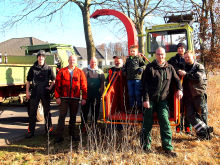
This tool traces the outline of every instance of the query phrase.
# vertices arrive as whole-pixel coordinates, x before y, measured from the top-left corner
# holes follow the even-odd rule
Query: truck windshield
[[[155,53],[156,49],[159,47],[164,47],[167,53],[168,52],[177,52],[177,44],[181,42],[186,44],[187,46],[187,34],[185,29],[179,29],[177,30],[170,30],[162,31],[152,32],[148,33],[148,40],[147,47],[148,53]]]

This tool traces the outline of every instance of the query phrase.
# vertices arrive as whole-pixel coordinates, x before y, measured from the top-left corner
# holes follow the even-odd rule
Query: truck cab
[[[154,57],[157,47],[161,47],[165,48],[167,56],[167,60],[171,57],[176,55],[177,51],[177,44],[181,42],[181,43],[185,43],[187,50],[194,50],[193,37],[193,31],[192,27],[190,27],[188,23],[170,23],[166,24],[153,26],[150,28],[146,28],[146,50],[145,54],[150,61],[151,61],[156,58]]]

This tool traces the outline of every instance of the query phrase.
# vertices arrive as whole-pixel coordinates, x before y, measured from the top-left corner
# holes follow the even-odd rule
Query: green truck
[[[45,45],[24,46],[21,48],[25,49],[25,56],[2,56],[2,63],[0,63],[0,103],[1,103],[6,99],[4,98],[13,97],[19,97],[20,104],[21,103],[25,102],[26,77],[30,68],[37,59],[35,54],[40,50],[45,50],[46,52],[46,63],[52,67],[55,74],[60,68],[61,68],[68,65],[68,56],[75,53],[71,45],[57,44],[43,44]],[[37,119],[38,121],[43,120],[43,110],[41,102],[39,105]],[[7,63],[3,62],[7,61]]]
[[[145,54],[150,61],[152,61],[155,57],[155,52],[158,47],[164,47],[166,51],[167,56],[166,57],[167,60],[171,57],[176,55],[177,51],[177,44],[181,42],[181,43],[185,43],[187,47],[187,50],[191,50],[194,51],[193,34],[193,30],[192,25],[194,21],[192,13],[187,15],[167,16],[164,18],[167,19],[166,24],[152,26],[145,29],[146,35],[145,33],[146,39],[146,49]]]

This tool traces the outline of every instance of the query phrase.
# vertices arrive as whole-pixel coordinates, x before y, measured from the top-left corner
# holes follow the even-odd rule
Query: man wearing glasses
[[[143,92],[143,105],[144,109],[143,114],[144,114],[143,119],[143,124],[141,138],[141,142],[143,149],[147,152],[151,152],[151,138],[150,133],[152,128],[153,122],[153,113],[156,112],[158,117],[160,127],[160,131],[162,143],[162,147],[165,152],[165,154],[172,157],[176,157],[178,155],[172,151],[173,147],[171,143],[172,141],[172,134],[169,121],[169,114],[167,102],[167,98],[169,91],[171,81],[173,81],[176,87],[177,91],[177,96],[180,100],[183,95],[181,82],[173,67],[165,60],[166,55],[165,48],[159,47],[156,51],[156,60],[146,66],[146,68],[142,76]]]

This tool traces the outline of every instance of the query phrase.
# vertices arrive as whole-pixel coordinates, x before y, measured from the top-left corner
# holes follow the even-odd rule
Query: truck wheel
[[[41,101],[40,101],[38,106],[36,119],[37,119],[38,122],[44,120],[44,111],[43,106]]]
[[[38,106],[36,120],[39,122],[43,120],[44,118],[44,112],[42,102],[40,101]],[[30,101],[26,102],[27,105],[27,109],[28,115],[29,117],[30,111]]]

